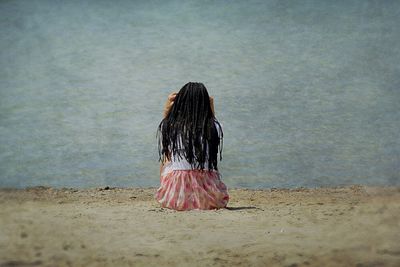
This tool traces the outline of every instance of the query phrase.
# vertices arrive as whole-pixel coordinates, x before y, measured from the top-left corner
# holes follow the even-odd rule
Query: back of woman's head
[[[222,159],[222,149],[223,133],[220,125],[216,119],[213,113],[208,92],[204,84],[196,82],[189,82],[182,87],[176,96],[171,109],[167,116],[161,122],[158,128],[159,152],[160,160],[168,159],[170,160],[172,156],[180,159],[185,158],[194,168],[204,169],[207,162],[208,168],[217,170],[218,152],[220,153],[220,159]]]

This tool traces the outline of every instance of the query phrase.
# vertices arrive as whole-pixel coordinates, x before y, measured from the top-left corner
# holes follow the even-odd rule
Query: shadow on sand
[[[226,207],[226,209],[235,211],[238,210],[254,209],[261,209],[253,206],[244,206],[242,207]]]

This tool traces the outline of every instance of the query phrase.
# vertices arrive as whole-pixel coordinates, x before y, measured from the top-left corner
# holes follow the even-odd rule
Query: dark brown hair
[[[208,168],[218,170],[217,164],[218,160],[218,152],[222,160],[223,135],[222,128],[212,112],[209,95],[204,84],[196,82],[189,82],[182,87],[176,96],[171,109],[167,117],[163,119],[159,125],[157,132],[158,141],[159,161],[164,162],[165,159],[171,160],[171,157],[182,159],[184,157],[192,166],[192,168],[201,169],[205,169],[205,163],[208,163]]]

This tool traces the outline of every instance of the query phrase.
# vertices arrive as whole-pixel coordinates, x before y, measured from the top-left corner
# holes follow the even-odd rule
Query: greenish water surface
[[[172,91],[177,91],[188,81],[202,81],[215,98],[216,114],[224,129],[224,151],[220,168],[224,182],[230,187],[262,188],[269,187],[312,187],[354,184],[379,185],[400,185],[400,30],[400,1],[0,1],[0,187],[24,187],[38,185],[60,187],[125,186],[147,187],[159,185],[157,146],[155,136],[166,96]]]

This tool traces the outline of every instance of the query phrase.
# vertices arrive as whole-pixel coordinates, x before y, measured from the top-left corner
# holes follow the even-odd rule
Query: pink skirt
[[[199,209],[203,210],[225,208],[229,200],[229,197],[226,185],[220,180],[220,173],[216,171],[186,170],[173,170],[160,177],[160,181],[161,185],[155,193],[155,197],[162,207],[178,210],[186,210]]]

